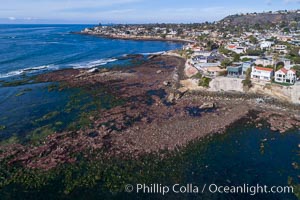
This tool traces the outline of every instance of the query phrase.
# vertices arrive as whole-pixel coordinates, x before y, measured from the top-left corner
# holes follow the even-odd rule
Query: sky
[[[204,0],[123,0],[0,0],[0,23],[7,23],[11,24],[22,23],[32,24],[37,23],[72,24],[125,23],[189,23],[210,21],[209,22],[217,21],[231,14],[270,11],[300,9],[300,0]]]

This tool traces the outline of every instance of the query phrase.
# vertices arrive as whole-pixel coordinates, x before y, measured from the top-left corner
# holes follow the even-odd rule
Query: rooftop
[[[257,66],[255,68],[256,70],[265,71],[271,72],[274,70],[270,68],[261,67]]]

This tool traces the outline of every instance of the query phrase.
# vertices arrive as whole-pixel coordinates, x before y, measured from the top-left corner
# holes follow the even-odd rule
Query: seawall
[[[247,91],[244,90],[242,82],[242,79],[237,78],[221,77],[217,77],[210,82],[210,83],[208,91],[217,92],[235,92],[260,94],[272,97],[278,99],[282,101],[286,101],[295,104],[300,104],[300,84],[298,84],[291,86],[285,86],[274,83],[265,82],[261,81],[252,81],[252,87]]]

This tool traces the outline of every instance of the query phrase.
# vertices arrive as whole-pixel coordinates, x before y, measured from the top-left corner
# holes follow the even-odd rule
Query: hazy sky
[[[205,1],[199,0],[112,0],[0,0],[0,23],[88,23],[92,24],[99,23],[138,23],[173,22],[182,22],[186,23],[193,22],[216,21],[230,14],[253,12],[271,11],[281,10],[300,9],[300,0],[210,0]]]

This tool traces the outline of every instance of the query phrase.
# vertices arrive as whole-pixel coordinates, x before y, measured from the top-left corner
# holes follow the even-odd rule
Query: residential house
[[[226,46],[226,49],[230,50],[238,54],[240,54],[245,53],[247,49],[244,47],[240,46],[236,44],[230,44]]]
[[[254,56],[244,55],[246,56],[241,56],[240,58],[241,60],[246,59],[244,58],[251,59],[253,61],[255,61],[261,57],[257,56]]]
[[[261,50],[265,50],[270,49],[273,43],[274,42],[268,41],[262,41],[260,44],[260,46]]]
[[[198,51],[194,51],[194,55],[197,56],[203,56],[208,57],[212,55],[212,52],[210,51],[206,51],[199,49]]]
[[[214,63],[199,63],[195,64],[195,66],[198,70],[200,68],[213,67],[217,67],[221,66],[221,63],[220,62],[216,62]]]
[[[291,64],[291,60],[283,57],[281,57],[278,62],[277,64],[281,62],[282,62],[284,66],[290,66]]]
[[[189,50],[195,47],[196,47],[196,45],[191,43],[187,43],[189,44],[183,45],[183,48],[181,49],[185,50]]]
[[[260,58],[256,59],[255,63],[256,65],[260,65],[264,66],[273,65],[274,63],[273,59],[271,58],[273,57],[262,57],[264,58]]]
[[[200,72],[204,74],[208,73],[207,72],[207,69],[211,67],[218,67],[222,64],[219,62],[215,62],[217,63],[200,63],[194,64],[194,67]]]
[[[212,55],[207,57],[207,62],[213,63],[214,62],[218,62],[219,60],[217,56],[213,54]]]
[[[212,77],[223,75],[221,74],[225,74],[226,70],[227,69],[222,69],[219,67],[208,67],[207,66],[206,71],[209,76],[214,76]]]
[[[177,35],[177,31],[171,30],[168,34],[167,32],[166,38],[173,38]]]
[[[248,69],[251,68],[251,67],[253,63],[254,62],[249,61],[247,62],[243,62],[242,65],[242,75],[245,75]]]
[[[198,55],[200,56],[196,56],[192,58],[192,61],[195,63],[207,63],[208,62],[208,58],[206,56]]]
[[[281,53],[287,53],[287,46],[285,45],[275,45],[273,48],[274,51]]]
[[[292,36],[282,35],[277,35],[277,39],[284,42],[290,41],[294,38]]]
[[[239,66],[228,66],[227,69],[227,75],[230,76],[238,76],[242,75],[242,65],[237,65]]]
[[[293,45],[300,46],[300,40],[295,40],[297,39],[290,41],[289,43]]]
[[[282,68],[281,69],[275,72],[275,82],[283,83],[287,83],[294,84],[296,81],[296,71],[292,69]]]
[[[266,68],[257,66],[253,66],[252,68],[251,77],[253,79],[255,79],[267,81],[271,81],[272,78],[274,74],[274,70],[270,68]]]

